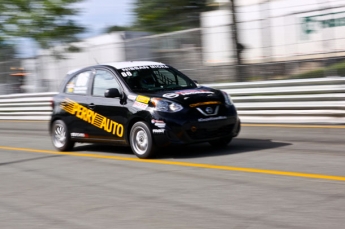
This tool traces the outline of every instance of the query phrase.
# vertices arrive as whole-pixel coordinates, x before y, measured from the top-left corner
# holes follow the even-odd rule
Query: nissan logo
[[[213,113],[213,109],[210,107],[206,107],[206,109],[205,110],[207,114],[209,114]]]

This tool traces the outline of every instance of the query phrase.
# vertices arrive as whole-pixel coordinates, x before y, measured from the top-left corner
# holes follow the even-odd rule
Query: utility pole
[[[240,44],[238,36],[237,19],[236,13],[235,0],[231,0],[229,1],[230,5],[230,9],[232,17],[232,38],[234,49],[235,59],[236,57],[235,66],[235,78],[237,82],[240,82],[245,80],[244,78],[242,64],[242,60],[241,53],[243,49],[243,46]]]
[[[269,63],[270,62],[272,61],[272,45],[271,36],[270,7],[270,0],[266,0],[260,3],[261,11],[261,23],[262,37],[263,45],[262,43],[263,49],[263,53],[265,61]]]

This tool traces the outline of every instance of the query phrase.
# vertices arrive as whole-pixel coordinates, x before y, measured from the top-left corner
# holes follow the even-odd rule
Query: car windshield
[[[163,90],[170,90],[189,89],[197,87],[195,83],[190,79],[186,76],[177,70],[165,65],[158,65],[156,66],[147,66],[131,67],[127,68],[119,69],[121,75],[128,85],[132,91],[150,91],[148,92]]]

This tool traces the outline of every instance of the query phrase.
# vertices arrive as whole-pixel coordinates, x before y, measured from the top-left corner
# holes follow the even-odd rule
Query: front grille
[[[233,128],[233,125],[228,125],[215,129],[211,129],[213,130],[207,129],[198,129],[194,132],[190,130],[186,131],[190,138],[191,138],[195,140],[199,140],[208,139],[226,136],[226,135],[230,134]]]

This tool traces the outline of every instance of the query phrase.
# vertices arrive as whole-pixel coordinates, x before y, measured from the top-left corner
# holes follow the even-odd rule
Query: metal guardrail
[[[208,86],[224,90],[230,94],[237,108],[243,123],[308,123],[331,124],[341,124],[345,123],[345,77],[328,77],[326,78],[287,80],[265,81],[245,83],[209,84]]]
[[[49,120],[52,111],[51,104],[52,98],[57,92],[50,92],[48,93],[24,93],[20,94],[0,95],[0,119],[5,120]]]
[[[243,123],[307,123],[330,124],[345,124],[345,77],[330,77],[328,78],[294,80],[282,80],[238,83],[206,84],[204,85],[220,89],[225,91],[231,95]],[[0,96],[0,119],[17,120],[49,120],[51,112],[50,102],[52,97],[57,92],[51,92],[47,93],[17,94]]]

